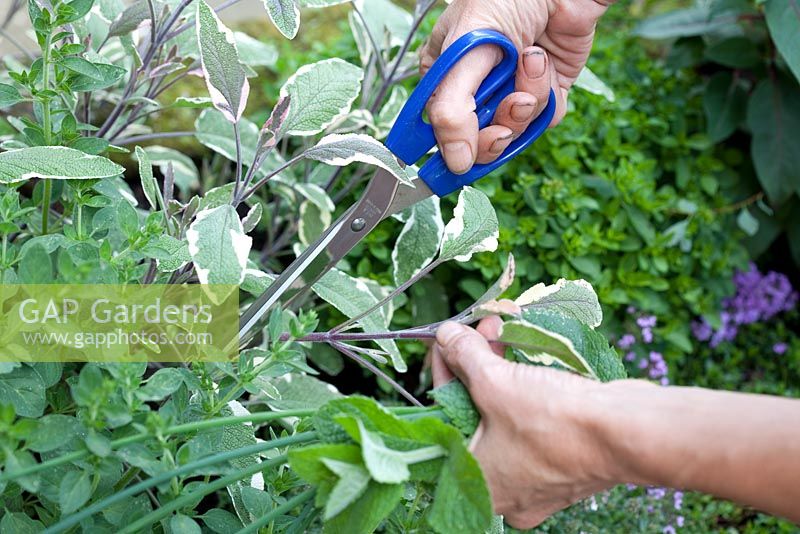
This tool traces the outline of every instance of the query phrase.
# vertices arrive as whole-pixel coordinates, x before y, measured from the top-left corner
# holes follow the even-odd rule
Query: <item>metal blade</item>
[[[246,311],[240,319],[239,335],[240,343],[246,340],[247,336],[265,314],[280,300],[284,306],[295,300],[332,268],[365,236],[383,219],[432,194],[430,190],[419,192],[414,188],[402,185],[388,171],[379,170],[374,175],[360,200],[324,232],[320,238],[307,249],[292,263]]]

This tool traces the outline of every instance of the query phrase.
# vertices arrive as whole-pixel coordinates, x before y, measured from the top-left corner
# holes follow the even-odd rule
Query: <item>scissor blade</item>
[[[365,236],[383,219],[401,210],[417,201],[413,188],[406,186],[401,198],[400,189],[401,185],[391,174],[384,170],[379,170],[374,175],[360,200],[333,224],[286,269],[246,311],[240,320],[239,336],[240,342],[245,341],[250,332],[264,315],[280,301],[286,306],[301,295],[331,269]]]

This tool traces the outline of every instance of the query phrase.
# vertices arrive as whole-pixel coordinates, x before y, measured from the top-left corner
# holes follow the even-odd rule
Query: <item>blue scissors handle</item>
[[[421,80],[405,104],[387,138],[386,145],[399,159],[409,165],[417,163],[436,143],[432,126],[423,120],[423,114],[426,104],[448,72],[470,51],[478,46],[489,44],[499,46],[504,53],[503,59],[490,73],[479,88],[475,98],[479,125],[482,129],[490,124],[501,101],[515,90],[515,77],[518,61],[518,53],[512,42],[501,33],[491,30],[476,30],[463,36],[444,51]],[[433,155],[420,169],[419,176],[437,196],[444,196],[474,182],[514,158],[542,135],[552,120],[555,110],[555,96],[551,90],[547,106],[522,135],[513,141],[505,151],[494,162],[486,164],[476,164],[467,173],[459,175],[449,171],[440,153]]]

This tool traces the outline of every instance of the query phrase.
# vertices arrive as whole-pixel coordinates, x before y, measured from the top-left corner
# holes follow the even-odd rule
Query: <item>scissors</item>
[[[474,165],[466,174],[457,175],[450,172],[439,152],[435,153],[421,166],[412,186],[400,182],[386,170],[379,169],[370,181],[361,198],[351,207],[293,262],[245,312],[240,319],[239,341],[245,340],[264,315],[279,302],[286,307],[332,268],[381,221],[433,195],[442,197],[473,183],[520,154],[546,130],[555,112],[555,96],[551,90],[547,107],[530,125],[494,162]],[[477,30],[463,36],[445,50],[418,84],[401,111],[385,142],[386,147],[401,161],[407,165],[415,164],[436,145],[433,127],[423,120],[423,112],[428,101],[442,80],[458,61],[474,48],[489,44],[499,46],[505,55],[502,61],[491,71],[478,90],[475,98],[480,129],[490,124],[501,101],[515,90],[515,76],[519,55],[512,42],[502,34],[491,30]]]

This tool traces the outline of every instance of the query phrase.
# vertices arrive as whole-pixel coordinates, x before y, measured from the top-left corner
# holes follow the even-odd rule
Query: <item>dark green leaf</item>
[[[797,80],[800,81],[800,0],[768,0],[765,4],[765,12],[767,23],[772,39]]]
[[[729,72],[719,72],[708,83],[704,97],[704,107],[707,123],[708,134],[711,141],[717,143],[727,138],[734,132],[745,117],[747,95],[744,89],[737,80],[735,80]]]
[[[88,500],[91,495],[91,482],[88,473],[81,471],[71,471],[64,476],[59,486],[59,498],[58,500],[62,515],[66,515],[71,513],[78,509]]]
[[[23,100],[23,98],[15,87],[9,84],[0,83],[0,109],[8,107],[19,102]]]
[[[744,37],[732,37],[715,43],[707,48],[705,52],[706,58],[717,63],[731,68],[738,69],[753,68],[763,61],[759,52],[758,45],[749,39]]]
[[[442,409],[453,425],[466,436],[471,436],[475,431],[480,421],[480,416],[468,392],[461,382],[457,380],[453,380],[430,391],[428,394]]]

